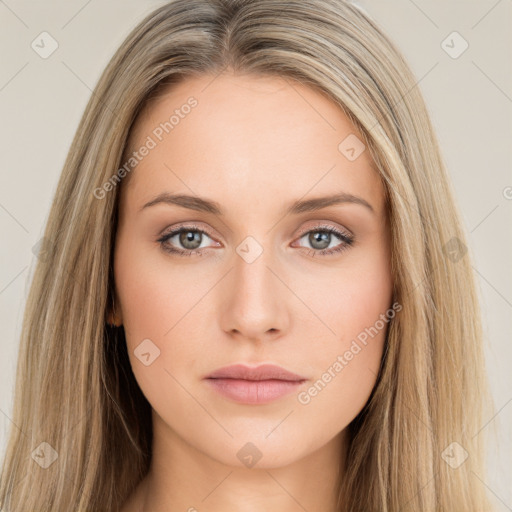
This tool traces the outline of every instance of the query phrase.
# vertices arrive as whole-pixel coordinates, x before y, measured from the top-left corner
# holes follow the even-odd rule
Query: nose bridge
[[[276,265],[273,249],[252,237],[248,236],[239,245],[236,249],[233,260],[233,270],[226,289],[227,296],[225,301],[224,322],[224,329],[231,332],[235,330],[245,337],[254,339],[258,339],[285,328],[285,302],[282,296],[284,286],[274,274]]]

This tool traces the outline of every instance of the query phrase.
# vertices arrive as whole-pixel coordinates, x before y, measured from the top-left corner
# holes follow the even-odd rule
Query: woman
[[[178,510],[489,511],[488,499],[473,475],[482,473],[482,411],[486,398],[478,305],[463,232],[430,120],[414,78],[400,54],[378,27],[354,5],[337,0],[275,1],[175,0],[155,10],[128,36],[101,77],[77,131],[57,189],[24,318],[11,434],[3,469],[0,504],[4,510],[101,510],[142,511]]]

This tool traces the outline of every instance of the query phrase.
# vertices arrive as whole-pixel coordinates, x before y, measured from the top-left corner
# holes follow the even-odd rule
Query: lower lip
[[[214,379],[210,378],[206,379],[214,389],[222,395],[239,403],[246,404],[263,404],[271,402],[280,398],[296,390],[304,381],[294,381],[272,380],[253,381],[233,379]]]

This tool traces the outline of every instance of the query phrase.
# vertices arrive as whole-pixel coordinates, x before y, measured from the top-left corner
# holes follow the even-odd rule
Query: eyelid
[[[324,229],[327,230],[334,230],[338,231],[347,238],[351,238],[354,236],[351,232],[344,228],[336,224],[330,223],[327,221],[314,221],[314,223],[305,227],[300,229],[298,236],[301,237],[306,234],[312,231],[319,231]]]
[[[334,228],[348,238],[354,237],[347,229],[333,224],[329,224],[328,221],[311,221],[312,224],[301,228],[296,236],[301,237],[311,231],[326,229],[331,230]],[[184,221],[162,231],[158,238],[166,237],[171,234],[174,234],[181,229],[186,229],[195,230],[206,234],[211,238],[216,238],[208,228],[199,226],[192,221]]]
[[[310,249],[299,246],[299,248],[305,249],[311,253],[316,254],[328,255],[336,253],[353,244],[355,240],[355,236],[345,229],[327,221],[317,221],[311,225],[303,227],[293,240],[299,240],[305,235],[311,232],[320,231],[328,231],[341,240],[339,249],[326,249],[318,250]],[[205,234],[214,241],[216,237],[212,235],[208,228],[201,227],[192,221],[187,221],[177,224],[163,231],[157,240],[162,247],[169,239],[186,230],[195,231]],[[189,255],[202,255],[206,249],[212,248],[211,246],[197,249],[189,250],[177,248],[171,245],[172,249],[170,248],[164,249],[168,252],[175,253],[182,256]]]
[[[164,229],[159,236],[159,238],[163,238],[180,231],[180,230],[184,230],[188,229],[192,231],[196,231],[201,232],[207,234],[211,238],[216,238],[209,229],[198,225],[193,222],[188,222],[186,221],[181,223],[176,224],[171,227]]]

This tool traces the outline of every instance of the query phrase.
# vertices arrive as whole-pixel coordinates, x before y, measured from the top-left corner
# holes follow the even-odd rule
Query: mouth
[[[308,379],[276,365],[263,365],[256,367],[250,367],[243,365],[233,365],[218,369],[206,377],[205,381],[217,392],[226,398],[242,404],[265,404],[279,399],[293,392]]]

